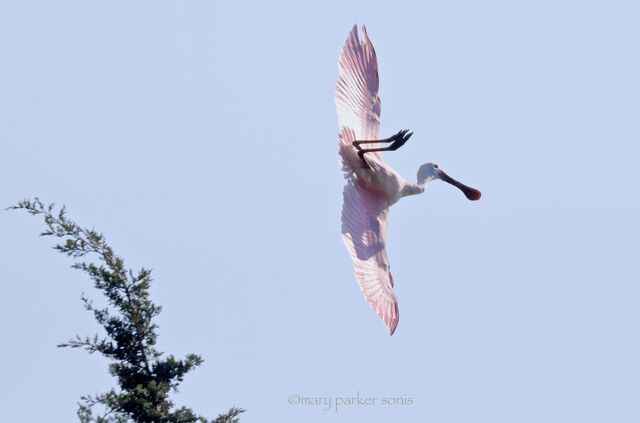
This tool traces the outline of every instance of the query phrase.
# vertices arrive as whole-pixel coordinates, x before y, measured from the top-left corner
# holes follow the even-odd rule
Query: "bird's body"
[[[427,186],[422,186],[408,182],[400,175],[383,161],[375,160],[368,160],[370,168],[366,168],[360,167],[355,169],[356,177],[361,187],[379,196],[385,203],[389,207],[397,202],[403,197],[410,195],[415,195],[424,192]]]
[[[354,26],[341,53],[339,63],[339,75],[336,87],[335,97],[340,133],[339,153],[347,182],[343,192],[342,229],[342,238],[353,260],[356,278],[365,297],[378,316],[384,320],[392,335],[398,325],[399,316],[397,300],[392,288],[394,284],[386,251],[387,223],[389,208],[403,197],[423,193],[432,179],[441,179],[459,187],[469,199],[479,199],[480,193],[454,180],[440,170],[438,166],[430,163],[425,164],[419,167],[416,184],[408,182],[383,161],[382,151],[394,151],[404,144],[412,134],[402,130],[386,140],[379,140],[378,135],[380,121],[381,101],[378,95],[379,80],[376,54],[363,26],[363,41],[359,39],[357,27]],[[380,143],[391,143],[388,147],[376,148]]]

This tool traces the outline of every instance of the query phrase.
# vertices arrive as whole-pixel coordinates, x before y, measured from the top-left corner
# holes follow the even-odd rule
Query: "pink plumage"
[[[342,155],[353,150],[351,142],[356,139],[363,139],[370,140],[378,138],[380,122],[381,102],[378,93],[379,83],[377,59],[375,51],[372,44],[368,38],[365,27],[363,27],[364,40],[359,40],[357,26],[354,26],[341,53],[339,61],[339,75],[334,96],[337,110],[339,127],[341,131],[341,140],[340,151]],[[347,129],[352,131],[351,137],[346,139],[342,131]],[[347,172],[352,170],[345,161],[343,156],[342,164]],[[377,152],[370,154],[381,160],[382,154]]]
[[[343,170],[347,181],[343,194],[342,225],[342,238],[353,261],[356,279],[367,301],[393,334],[398,324],[399,318],[397,299],[392,289],[394,285],[386,250],[387,228],[387,219],[390,207],[403,197],[423,193],[432,180],[441,180],[459,188],[467,198],[474,201],[480,199],[480,192],[459,182],[448,175],[436,164],[426,163],[420,166],[417,173],[417,184],[409,183],[383,161],[381,150],[394,151],[406,143],[413,133],[404,130],[389,138],[380,141],[378,134],[380,123],[381,102],[378,95],[379,81],[376,54],[363,26],[363,40],[358,37],[358,28],[354,26],[341,52],[339,62],[339,74],[334,95],[339,125],[339,151]],[[388,147],[378,147],[386,143]]]
[[[342,238],[353,261],[356,278],[367,301],[393,334],[399,319],[397,300],[392,288],[393,284],[386,251],[386,241],[388,205],[384,194],[364,188],[359,179],[354,174],[362,165],[351,142],[357,139],[373,140],[378,138],[380,120],[381,102],[377,94],[379,85],[376,53],[363,27],[363,41],[359,40],[357,26],[354,26],[341,53],[339,63],[339,75],[336,87],[335,97],[340,133],[340,143],[339,147],[343,169],[347,174],[348,180],[343,193],[342,228]],[[383,165],[381,152],[372,153],[368,158],[372,166]]]

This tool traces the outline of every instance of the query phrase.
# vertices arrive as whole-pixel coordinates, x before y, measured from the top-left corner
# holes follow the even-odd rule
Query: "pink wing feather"
[[[377,139],[380,121],[381,101],[377,94],[379,85],[376,54],[363,26],[364,40],[359,40],[357,27],[354,26],[340,55],[338,79],[335,94],[335,100],[340,130],[340,152],[343,168],[348,178],[343,194],[342,225],[342,238],[354,264],[355,275],[362,292],[376,314],[382,319],[393,335],[399,320],[397,300],[392,288],[393,283],[386,251],[386,236],[388,205],[384,199],[362,186],[353,171],[360,163],[351,142],[357,139]],[[368,153],[367,160],[383,160],[380,153]]]
[[[360,187],[358,181],[354,178],[349,178],[343,192],[342,227],[342,239],[353,261],[355,274],[361,290],[366,299],[376,314],[382,319],[393,335],[399,320],[399,313],[396,296],[393,291],[393,281],[386,251],[386,240],[388,208],[386,202],[371,192]]]
[[[350,154],[353,149],[351,143],[354,139],[348,140],[344,137],[345,130],[352,130],[355,138],[361,140],[378,139],[380,121],[381,103],[378,93],[379,83],[377,60],[374,48],[367,35],[365,26],[363,29],[363,41],[359,40],[357,26],[354,25],[342,50],[339,60],[339,73],[334,97],[335,101],[341,138],[340,147],[343,169],[347,172],[353,171],[352,165],[354,158],[359,161],[355,153]],[[367,154],[367,157],[382,160],[382,154],[377,152]]]

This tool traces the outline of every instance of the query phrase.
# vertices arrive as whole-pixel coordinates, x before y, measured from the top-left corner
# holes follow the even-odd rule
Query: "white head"
[[[429,163],[425,163],[418,169],[417,178],[418,185],[419,185],[425,188],[428,183],[435,179],[439,179],[444,181],[459,188],[469,200],[479,200],[481,196],[480,191],[465,185],[447,175],[437,164]]]
[[[430,182],[434,179],[439,179],[438,170],[438,165],[431,163],[422,164],[418,170],[417,177],[417,181],[419,185],[424,185]]]

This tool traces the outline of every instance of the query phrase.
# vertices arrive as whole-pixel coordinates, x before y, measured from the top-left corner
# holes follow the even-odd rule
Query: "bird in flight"
[[[342,168],[345,173],[346,183],[343,193],[342,226],[342,238],[353,261],[356,279],[364,296],[374,311],[384,322],[392,335],[396,329],[399,319],[398,303],[393,289],[394,283],[386,250],[387,220],[390,206],[403,197],[423,193],[431,181],[440,179],[459,188],[469,200],[480,200],[481,192],[465,185],[450,177],[437,164],[425,163],[417,171],[417,183],[409,183],[383,161],[382,151],[395,151],[404,145],[414,133],[402,130],[387,139],[378,139],[380,121],[381,101],[378,95],[379,81],[376,53],[364,27],[361,41],[358,32],[358,27],[354,25],[341,52],[338,65],[339,73],[334,96],[339,124],[339,150]]]

